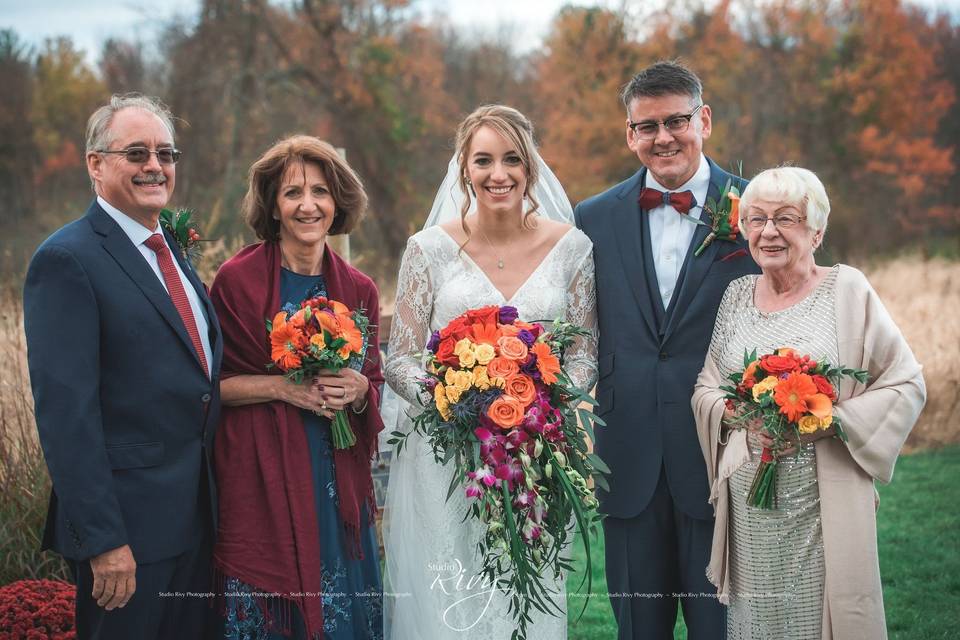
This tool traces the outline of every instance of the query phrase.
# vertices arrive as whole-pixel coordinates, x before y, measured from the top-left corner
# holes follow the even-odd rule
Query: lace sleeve
[[[583,256],[570,282],[567,293],[567,320],[588,330],[591,334],[577,339],[566,354],[565,363],[572,380],[576,386],[588,392],[592,389],[597,380],[597,361],[598,335],[596,302],[595,267],[591,248]]]
[[[423,371],[423,363],[415,355],[423,351],[427,342],[433,302],[432,287],[427,259],[415,238],[410,238],[402,258],[397,287],[395,308],[390,331],[389,349],[384,371],[386,381],[395,392],[414,406],[420,406],[417,399],[419,388],[416,381]]]

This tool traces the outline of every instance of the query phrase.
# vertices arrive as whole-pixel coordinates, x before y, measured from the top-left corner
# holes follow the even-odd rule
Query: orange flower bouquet
[[[776,467],[778,460],[775,452],[781,449],[791,434],[798,442],[801,435],[834,428],[838,437],[846,441],[840,419],[833,414],[833,405],[837,400],[837,385],[842,377],[852,377],[861,382],[867,382],[868,371],[843,367],[833,367],[823,361],[817,361],[790,348],[781,348],[758,358],[756,350],[745,354],[743,371],[736,372],[727,377],[734,385],[720,387],[727,393],[725,401],[730,411],[741,405],[738,423],[759,418],[762,422],[764,431],[774,440],[774,448],[763,448],[758,469],[747,498],[748,505],[764,509],[776,509]]]
[[[369,321],[361,310],[351,310],[340,302],[319,296],[302,301],[299,308],[288,304],[267,323],[271,348],[271,363],[266,366],[276,366],[285,372],[286,377],[298,384],[306,377],[316,375],[322,370],[338,371],[345,367],[361,370],[368,340]],[[357,441],[344,410],[338,410],[334,416],[331,428],[333,445],[337,449],[351,448]]]
[[[517,623],[517,638],[524,638],[530,607],[559,615],[544,582],[571,568],[570,559],[561,553],[572,537],[571,520],[575,520],[587,553],[586,581],[590,579],[590,532],[595,530],[597,501],[587,481],[591,476],[598,486],[608,486],[601,473],[610,472],[604,463],[588,450],[586,436],[594,437],[591,423],[604,424],[589,411],[579,408],[580,403],[596,404],[586,391],[575,387],[563,366],[564,352],[586,330],[558,320],[548,333],[542,324],[522,322],[515,307],[489,306],[465,312],[431,337],[427,345],[427,374],[421,382],[425,410],[414,419],[414,431],[426,437],[438,462],[456,466],[448,497],[461,486],[470,502],[470,516],[485,524],[485,534],[479,544],[483,578],[511,595],[511,608]],[[409,433],[396,431],[391,440],[400,455]]]

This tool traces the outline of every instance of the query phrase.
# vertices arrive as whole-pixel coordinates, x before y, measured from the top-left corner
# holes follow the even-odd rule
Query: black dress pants
[[[645,510],[633,518],[604,518],[606,573],[611,602],[619,630],[619,640],[671,640],[676,622],[678,602],[682,607],[689,640],[724,640],[726,633],[725,609],[716,598],[716,589],[706,578],[705,571],[709,561],[714,521],[693,518],[678,509],[673,501],[663,468],[652,500]]]

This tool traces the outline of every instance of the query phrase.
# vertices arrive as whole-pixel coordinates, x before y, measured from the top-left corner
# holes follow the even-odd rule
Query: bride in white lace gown
[[[458,131],[458,149],[425,229],[409,239],[402,261],[385,373],[388,384],[408,403],[411,415],[419,409],[416,380],[424,373],[421,354],[431,334],[468,309],[494,304],[516,306],[522,320],[530,321],[563,318],[592,330],[592,335],[577,342],[568,352],[564,363],[576,385],[590,389],[596,380],[596,301],[591,241],[581,232],[564,221],[573,219],[568,201],[532,144],[532,129],[525,116],[508,107],[486,106],[469,115]],[[385,637],[394,640],[441,640],[467,637],[488,640],[508,640],[515,628],[509,597],[481,579],[477,544],[483,534],[482,524],[466,517],[469,502],[459,486],[447,500],[453,469],[437,463],[424,438],[414,433],[392,463],[384,515],[385,575]],[[558,616],[532,610],[526,638],[552,640],[565,639],[567,623],[564,579],[552,585]],[[465,215],[475,199],[458,197],[453,188],[458,183],[475,195],[476,213]],[[539,204],[537,215],[524,214],[524,200]],[[412,426],[408,419],[400,428],[408,432]]]

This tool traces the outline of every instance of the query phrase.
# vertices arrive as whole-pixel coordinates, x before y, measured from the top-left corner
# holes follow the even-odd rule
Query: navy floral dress
[[[383,639],[382,620],[382,586],[375,529],[364,506],[361,516],[361,535],[362,559],[351,558],[345,551],[348,547],[340,514],[335,477],[335,467],[329,420],[302,409],[301,414],[308,442],[312,464],[313,485],[320,536],[323,621],[325,640],[379,640]],[[253,595],[228,595],[226,599],[225,640],[286,640],[286,636],[266,630],[266,617]],[[303,299],[326,295],[326,286],[322,276],[304,276],[283,268],[281,275],[281,299],[285,308],[289,305],[295,310]],[[229,576],[225,585],[227,594],[253,594],[257,589]],[[303,623],[295,607],[291,637],[297,640],[307,640]]]

